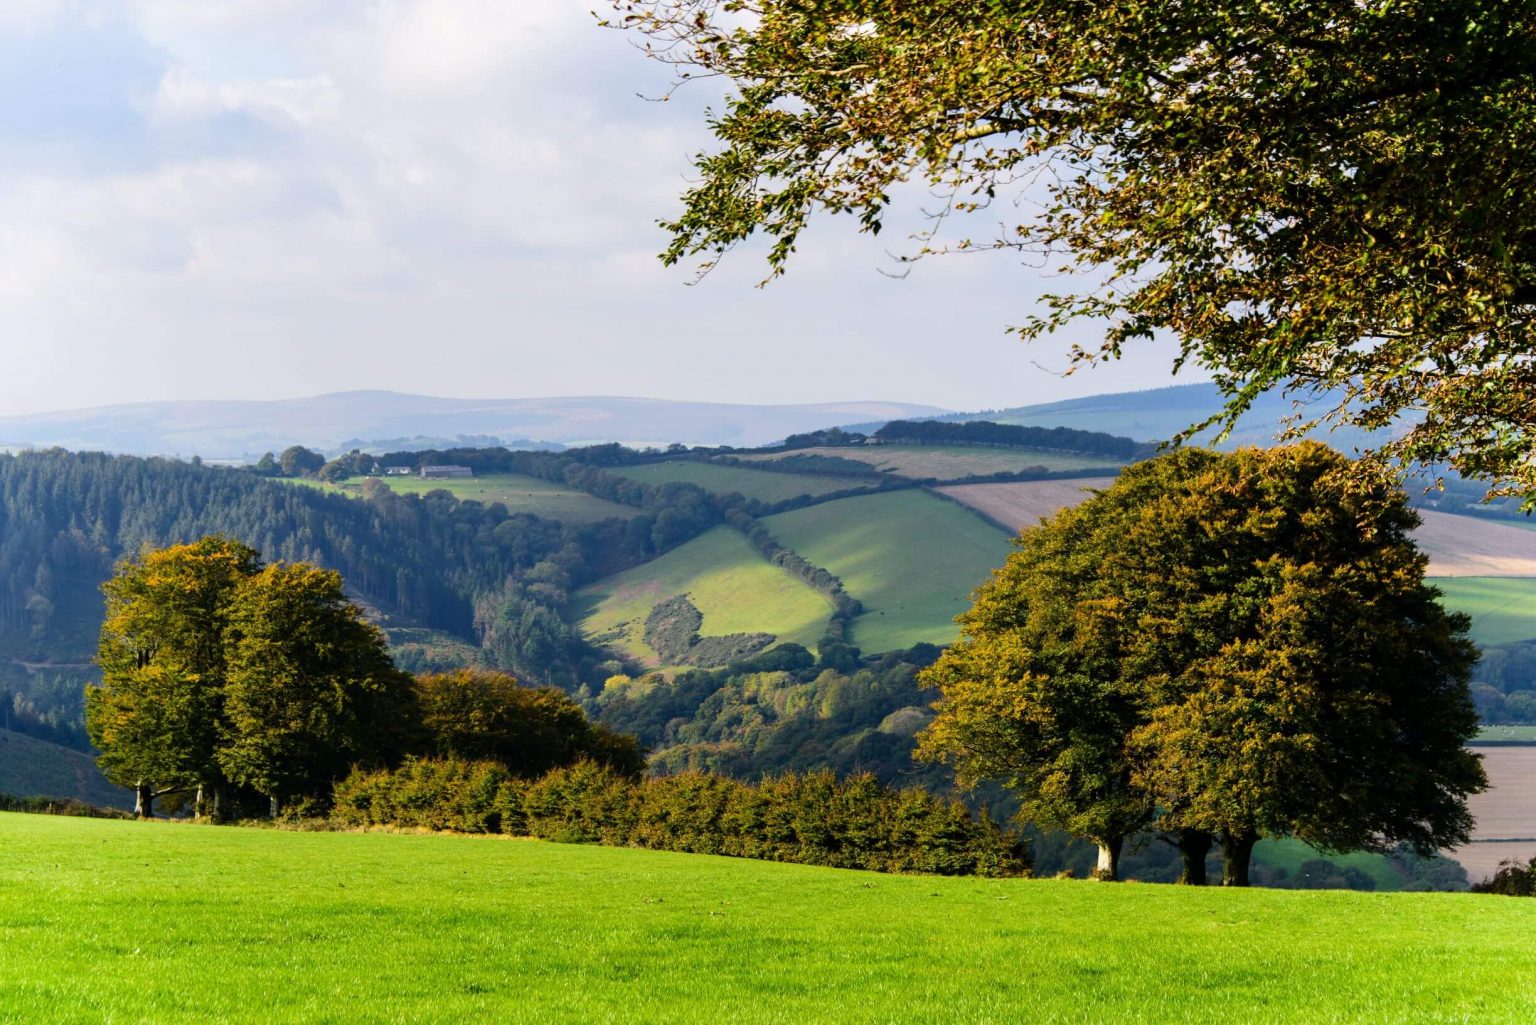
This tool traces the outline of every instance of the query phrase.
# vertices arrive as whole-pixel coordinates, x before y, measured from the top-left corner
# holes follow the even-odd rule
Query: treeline
[[[979,445],[1038,449],[1085,454],[1129,461],[1154,455],[1155,447],[1136,442],[1132,439],[1109,434],[1062,427],[1050,428],[996,423],[989,421],[950,422],[897,420],[888,423],[874,432],[872,437],[877,441],[887,443]]]
[[[394,771],[355,773],[335,788],[334,816],[343,823],[524,834],[560,842],[605,844],[887,872],[998,876],[1021,875],[1029,869],[1028,849],[1015,835],[1002,831],[986,816],[975,816],[960,802],[915,789],[892,790],[866,774],[843,780],[826,771],[765,778],[754,784],[693,771],[639,781],[589,761],[555,770],[532,782],[515,778],[495,762],[411,761]]]
[[[1472,696],[1482,720],[1489,723],[1514,724],[1536,724],[1536,640],[1485,646],[1481,649],[1481,657],[1473,673]]]

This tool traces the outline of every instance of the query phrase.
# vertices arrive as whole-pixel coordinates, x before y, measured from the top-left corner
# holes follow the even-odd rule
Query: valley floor
[[[1260,1023],[1526,1023],[1536,1019],[1536,900],[1468,895],[1196,890],[1128,884],[900,877],[676,854],[471,837],[314,833],[0,815],[0,1022],[681,1022],[844,1023],[927,1022],[1133,1023],[1206,1021]]]

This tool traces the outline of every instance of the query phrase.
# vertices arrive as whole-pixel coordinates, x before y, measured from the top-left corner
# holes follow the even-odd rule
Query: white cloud
[[[116,96],[116,108],[93,111],[71,130],[92,161],[56,158],[57,139],[0,138],[10,158],[0,168],[0,326],[11,372],[0,378],[0,408],[9,412],[145,398],[289,395],[367,386],[477,395],[620,393],[778,402],[877,397],[973,406],[1046,399],[1069,386],[1033,369],[1030,355],[1002,334],[1040,287],[1005,259],[924,265],[905,283],[880,277],[894,230],[877,241],[855,237],[849,221],[816,225],[787,279],[759,292],[762,264],[745,252],[699,288],[686,289],[687,269],[663,270],[652,256],[665,242],[654,221],[674,213],[691,152],[706,145],[698,90],[667,104],[643,103],[635,94],[660,92],[666,72],[637,55],[621,35],[595,27],[588,0],[146,0],[109,5],[6,0],[0,34],[34,47],[89,45],[92,58],[66,65],[96,76],[91,96]],[[1144,374],[1070,386],[1075,393],[1157,383]],[[133,57],[115,72],[113,46]]]

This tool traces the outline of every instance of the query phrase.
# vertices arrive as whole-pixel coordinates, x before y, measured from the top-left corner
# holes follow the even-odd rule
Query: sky
[[[702,282],[656,260],[667,239],[655,222],[678,213],[693,154],[710,146],[704,111],[718,96],[691,86],[662,103],[668,69],[645,59],[624,34],[598,26],[589,0],[3,0],[0,24],[0,415],[163,399],[284,398],[363,388],[460,397],[615,395],[758,403],[890,399],[971,411],[1170,384],[1171,345],[1150,345],[1118,363],[1063,378],[1068,342],[1097,343],[1093,325],[1028,347],[1007,333],[1057,281],[1005,254],[923,261],[898,280],[893,255],[908,250],[927,195],[912,188],[878,240],[859,235],[849,219],[818,220],[785,275],[762,289],[762,249],[738,251]]]

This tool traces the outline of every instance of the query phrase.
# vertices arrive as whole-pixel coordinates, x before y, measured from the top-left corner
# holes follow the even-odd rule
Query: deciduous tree
[[[1077,361],[1116,357],[1134,341],[1174,332],[1186,361],[1212,369],[1234,416],[1261,391],[1278,386],[1325,393],[1333,416],[1369,427],[1398,424],[1408,432],[1385,449],[1536,489],[1536,69],[1536,4],[1528,0],[1199,0],[1175,5],[1145,0],[1108,4],[980,0],[615,0],[619,23],[645,36],[649,52],[690,77],[722,78],[733,90],[710,122],[720,147],[699,157],[664,259],[714,258],[758,232],[771,238],[770,271],[779,274],[815,212],[852,214],[863,231],[878,232],[900,184],[914,179],[940,194],[943,214],[981,211],[982,236],[936,227],[914,245],[915,257],[950,249],[1022,252],[1033,264],[1085,273],[1082,288],[1055,295],[1024,318],[1019,333],[1030,339],[1082,320],[1106,325],[1102,340],[1073,347]]]
[[[317,793],[344,775],[352,764],[380,765],[403,754],[414,716],[409,677],[392,665],[383,636],[345,596],[339,574],[304,564],[277,564],[247,579],[231,601],[227,637],[228,679],[225,698],[227,724],[218,751],[218,763],[230,779],[268,796],[274,816],[286,798]]]
[[[231,594],[260,567],[257,552],[242,544],[219,536],[148,552],[119,565],[117,574],[104,585],[107,606],[97,656],[103,683],[87,690],[86,719],[91,742],[100,750],[99,764],[110,781],[135,788],[139,815],[151,816],[155,798],[171,792],[217,785],[220,779],[215,753],[223,717],[223,693],[226,671],[223,640]]]
[[[1476,658],[1464,616],[1447,614],[1424,579],[1425,560],[1407,535],[1417,518],[1389,478],[1314,442],[1266,451],[1251,449],[1228,455],[1189,449],[1131,467],[1105,492],[1022,533],[1018,550],[977,594],[961,639],[928,673],[944,694],[922,744],[924,754],[954,762],[964,779],[1000,777],[1021,791],[1026,815],[1099,842],[1112,871],[1114,840],[1151,820],[1182,842],[1190,882],[1212,836],[1223,840],[1226,883],[1245,886],[1252,847],[1261,835],[1293,835],[1328,850],[1384,848],[1404,841],[1423,853],[1465,841],[1471,822],[1464,799],[1486,785],[1477,757],[1463,747],[1478,725],[1466,683]]]

